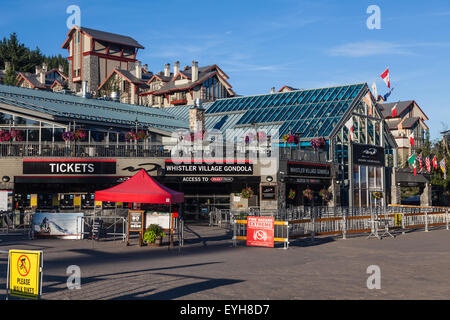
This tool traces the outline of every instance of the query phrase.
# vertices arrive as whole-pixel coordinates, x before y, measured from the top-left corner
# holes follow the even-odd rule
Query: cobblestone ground
[[[184,249],[175,249],[133,246],[127,247],[121,242],[98,242],[87,240],[25,240],[11,236],[1,236],[0,250],[19,249],[44,250],[44,270],[43,299],[79,299],[83,300],[120,299],[336,299],[450,299],[450,231],[434,230],[427,233],[419,231],[380,240],[363,237],[347,239],[318,238],[313,244],[309,239],[297,242],[287,250],[279,249],[245,247],[244,242],[236,248],[232,248],[231,236],[221,229],[198,225],[190,225]],[[66,284],[67,279],[66,270],[69,265],[79,265],[82,275],[81,290],[68,290]],[[368,265],[378,265],[381,270],[381,290],[367,290],[366,281],[369,276],[366,272]],[[4,298],[7,256],[0,253],[0,298]]]

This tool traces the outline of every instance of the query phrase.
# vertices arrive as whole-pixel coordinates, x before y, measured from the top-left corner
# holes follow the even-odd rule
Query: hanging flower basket
[[[249,144],[256,139],[255,133],[254,135],[251,131],[250,133],[247,133],[244,138],[246,144]]]
[[[324,147],[326,143],[326,142],[324,138],[320,138],[316,139],[312,139],[310,143],[312,148],[316,149],[319,149]]]
[[[22,131],[20,130],[11,129],[11,131],[5,130],[0,130],[0,141],[2,142],[6,142],[13,141],[14,138],[16,142],[17,141],[23,141],[23,138]]]
[[[247,199],[251,198],[254,194],[253,189],[252,191],[251,187],[246,187],[248,188],[244,188],[241,193],[241,197]]]
[[[383,193],[381,192],[372,192],[372,196],[376,199],[378,200],[382,199],[383,195]]]
[[[312,200],[313,198],[313,194],[312,190],[308,188],[308,189],[303,190],[303,196],[309,200]]]
[[[143,130],[141,130],[137,132],[136,136],[136,140],[146,140],[144,139],[148,138],[147,132]]]
[[[331,193],[326,189],[321,189],[319,193],[320,197],[321,196],[323,200],[324,201],[328,203],[331,199]]]
[[[290,189],[288,195],[288,199],[290,200],[294,200],[294,199],[296,195],[296,191],[294,189]]]
[[[259,131],[260,132],[257,132],[258,139],[261,143],[261,141],[266,141],[267,139],[267,134],[263,131]]]
[[[282,139],[285,142],[293,144],[297,144],[299,143],[299,139],[298,137],[294,135],[289,135],[287,134],[283,136]]]
[[[78,129],[74,131],[73,134],[75,140],[81,140],[85,138],[86,138],[86,134],[84,130],[80,129]]]
[[[73,141],[75,140],[75,136],[73,132],[69,131],[67,131],[62,134],[62,137],[65,142],[66,141]]]

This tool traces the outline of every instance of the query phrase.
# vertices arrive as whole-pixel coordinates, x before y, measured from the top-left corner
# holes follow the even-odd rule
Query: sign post
[[[27,299],[38,299],[42,294],[43,259],[43,251],[35,251],[15,250],[9,250],[8,264],[7,295]]]
[[[257,217],[247,216],[247,246],[274,247],[274,217]]]
[[[128,214],[128,230],[127,245],[129,245],[129,238],[130,232],[139,232],[139,245],[142,246],[142,242],[144,226],[144,212],[146,211],[130,210]]]

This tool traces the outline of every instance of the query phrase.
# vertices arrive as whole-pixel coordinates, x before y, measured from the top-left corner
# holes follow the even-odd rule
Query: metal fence
[[[290,242],[303,238],[311,238],[313,241],[316,236],[342,236],[344,239],[353,234],[357,235],[368,234],[380,239],[385,235],[392,235],[400,232],[403,234],[408,231],[422,230],[426,232],[438,228],[444,228],[449,231],[450,217],[450,209],[439,207],[423,207],[392,206],[383,208],[337,208],[332,212],[324,213],[316,210],[296,211],[287,217],[296,217],[296,219],[279,219],[284,215],[274,215],[275,221],[275,242],[282,242],[286,249]],[[242,213],[240,218],[234,217],[231,213],[230,218],[230,227],[233,231],[233,244],[236,245],[238,240],[246,240],[247,233],[246,222],[243,218]],[[221,221],[229,221],[225,219]]]
[[[81,217],[81,224],[77,223],[76,235],[81,235],[81,238],[88,239],[109,240],[126,242],[128,235],[128,216],[106,215],[102,215],[100,210],[91,215],[86,214]],[[25,235],[30,239],[34,238],[33,223],[34,213],[24,213],[4,212],[0,214],[0,236],[11,235]],[[177,240],[179,246],[184,246],[184,220],[176,218],[174,221],[174,230],[173,234],[167,233],[169,240]],[[98,231],[98,236],[93,232],[100,222],[101,226]],[[78,230],[80,225],[82,230]]]

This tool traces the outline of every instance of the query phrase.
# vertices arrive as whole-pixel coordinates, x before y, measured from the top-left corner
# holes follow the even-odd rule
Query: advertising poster
[[[36,237],[42,236],[45,237],[49,236],[61,238],[66,239],[82,239],[83,235],[83,213],[35,213],[33,220],[33,229]]]
[[[274,217],[255,217],[247,216],[247,246],[274,247]]]

